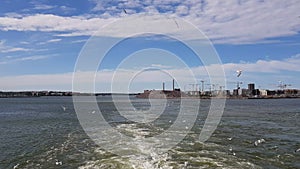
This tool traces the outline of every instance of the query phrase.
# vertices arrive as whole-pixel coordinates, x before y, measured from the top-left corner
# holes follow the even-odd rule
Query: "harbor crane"
[[[244,82],[238,81],[236,82],[226,82],[229,84],[236,84],[236,89],[240,89],[240,85],[244,84],[242,83]]]
[[[291,84],[286,84],[282,81],[278,81],[279,83],[277,87],[279,87],[279,89],[283,90],[287,88],[289,86],[291,86]]]

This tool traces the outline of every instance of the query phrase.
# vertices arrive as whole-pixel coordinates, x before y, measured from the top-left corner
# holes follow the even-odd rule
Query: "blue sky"
[[[102,31],[98,36],[107,41],[117,38],[123,41],[113,48],[100,65],[98,74],[96,91],[103,92],[111,91],[109,78],[116,72],[118,65],[131,56],[137,59],[131,59],[133,63],[122,68],[128,71],[134,71],[149,67],[172,72],[182,72],[182,64],[178,62],[168,62],[165,58],[178,56],[192,70],[202,70],[204,65],[181,43],[161,36],[154,36],[150,38],[146,36],[132,37],[126,39],[123,34],[124,29],[134,29],[136,25],[125,25],[113,30],[103,31],[106,25],[119,21],[131,16],[142,15],[150,16],[161,14],[169,18],[175,28],[182,29],[181,19],[192,24],[205,34],[212,43],[220,58],[228,80],[227,89],[235,88],[235,81],[242,81],[245,88],[247,83],[256,83],[259,88],[277,88],[279,81],[292,85],[288,88],[300,88],[299,74],[300,70],[300,1],[296,0],[285,1],[237,0],[221,1],[191,0],[184,1],[174,0],[147,0],[143,1],[135,0],[110,1],[106,0],[53,0],[49,1],[39,0],[22,1],[18,0],[2,0],[0,4],[0,90],[72,90],[72,76],[77,59],[87,40],[97,32]],[[170,87],[171,79],[160,75],[161,71],[153,71],[136,79],[130,88],[130,92],[138,92],[146,88],[158,88],[164,80]],[[205,73],[196,75],[197,81],[204,80],[209,84],[209,79]],[[236,69],[243,70],[242,76],[238,79],[235,74]],[[195,40],[193,36],[187,30],[185,33],[190,41]],[[186,86],[191,82],[186,81]],[[157,78],[149,78],[150,75]],[[184,88],[183,84],[179,87]]]

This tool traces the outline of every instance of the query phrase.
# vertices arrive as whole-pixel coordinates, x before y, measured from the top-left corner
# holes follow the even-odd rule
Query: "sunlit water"
[[[217,129],[205,144],[198,141],[200,131],[203,126],[210,104],[210,100],[201,100],[200,110],[194,126],[183,141],[165,153],[158,152],[154,147],[140,140],[146,137],[152,137],[165,131],[176,119],[180,105],[179,100],[172,99],[167,102],[165,111],[159,118],[149,123],[135,123],[121,116],[116,109],[110,98],[106,97],[98,97],[98,103],[102,112],[109,124],[123,134],[134,138],[135,142],[127,144],[134,148],[133,153],[128,155],[120,156],[111,153],[96,144],[85,134],[78,121],[73,105],[71,97],[42,97],[38,98],[16,98],[0,99],[0,168],[77,168],[81,169],[108,168],[132,169],[137,168],[167,168],[243,168],[300,168],[300,99],[249,100],[227,100],[225,110],[221,121]],[[150,107],[148,100],[131,98],[135,109],[132,113],[141,113]],[[178,134],[183,134],[182,130],[178,130]]]

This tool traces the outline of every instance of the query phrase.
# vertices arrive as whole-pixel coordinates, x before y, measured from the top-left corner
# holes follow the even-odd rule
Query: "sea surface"
[[[98,96],[97,102],[103,115],[112,128],[117,129],[120,133],[132,138],[137,142],[123,143],[134,149],[129,154],[122,156],[111,153],[99,145],[87,135],[81,126],[74,108],[72,97],[47,97],[25,98],[0,98],[0,169],[6,169],[29,168],[27,169],[44,168],[49,169],[54,168],[75,169],[107,169],[111,168],[124,169],[144,168],[149,169],[160,168],[164,169],[201,168],[244,168],[260,168],[283,169],[300,168],[300,99],[282,99],[238,100],[230,99],[226,100],[226,106],[221,120],[217,128],[210,138],[205,143],[199,142],[199,136],[210,106],[210,100],[201,100],[198,115],[192,128],[181,142],[165,152],[158,152],[147,143],[140,141],[146,137],[151,138],[167,130],[176,119],[180,106],[180,101],[176,99],[171,99],[167,101],[164,111],[161,115],[145,123],[131,121],[119,114],[111,98],[104,96]],[[131,100],[134,110],[127,109],[134,115],[150,109],[151,105],[147,99],[139,99],[132,97]],[[92,113],[98,113],[94,110],[86,110]],[[178,134],[184,134],[179,128]],[[112,144],[119,141],[113,139]],[[158,98],[157,103],[161,102]]]

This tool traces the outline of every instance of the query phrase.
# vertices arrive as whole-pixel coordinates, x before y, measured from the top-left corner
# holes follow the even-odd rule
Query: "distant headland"
[[[114,94],[119,95],[139,95],[136,93],[129,93],[131,94],[123,93],[83,93],[79,92],[63,91],[0,91],[0,98],[4,98],[25,97],[33,97],[52,96],[109,96]]]

